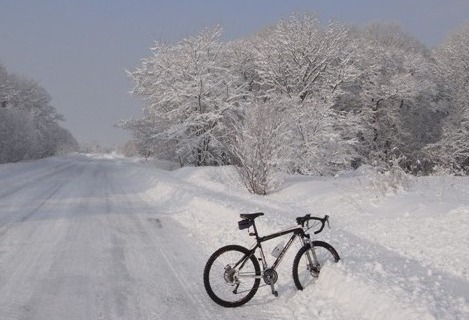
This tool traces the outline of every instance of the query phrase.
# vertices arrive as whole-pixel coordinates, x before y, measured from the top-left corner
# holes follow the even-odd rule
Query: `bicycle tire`
[[[212,254],[205,265],[204,272],[204,284],[206,291],[211,299],[218,304],[224,307],[237,307],[243,305],[253,298],[259,288],[260,282],[259,278],[250,277],[239,279],[234,283],[227,272],[227,267],[234,264],[239,261],[245,256],[251,254],[247,248],[237,245],[229,245],[219,249]],[[248,273],[253,273],[253,275],[260,275],[261,273],[259,264],[255,255],[251,255],[247,261],[241,266],[241,270]],[[239,293],[237,289],[242,289]]]
[[[308,260],[305,254],[311,248],[309,244],[305,245],[299,250],[294,259],[293,264],[292,272],[294,283],[298,290],[303,290],[305,286],[320,274],[320,268],[325,264],[329,262],[335,263],[339,261],[340,259],[339,255],[335,249],[329,244],[325,242],[321,241],[313,241],[313,245],[315,249],[315,251],[319,264],[319,270],[311,271],[308,266],[309,266]],[[300,266],[304,265],[305,267],[300,270]]]

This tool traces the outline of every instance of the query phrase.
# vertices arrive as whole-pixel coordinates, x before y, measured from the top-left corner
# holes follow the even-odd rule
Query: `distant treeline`
[[[133,133],[139,154],[177,161],[184,165],[212,165],[235,164],[251,192],[263,193],[275,186],[277,174],[283,172],[322,175],[333,174],[340,170],[367,164],[386,170],[398,167],[412,174],[429,174],[436,173],[467,174],[469,166],[469,24],[455,31],[438,47],[430,49],[395,24],[375,24],[362,28],[335,22],[324,25],[313,13],[285,18],[247,38],[228,42],[221,41],[222,29],[218,27],[206,30],[176,43],[155,43],[150,56],[142,60],[141,65],[129,74],[135,84],[132,93],[143,98],[145,105],[141,118],[122,121],[121,125]]]
[[[0,163],[14,162],[42,158],[63,153],[67,153],[78,149],[78,144],[72,134],[58,124],[63,118],[50,103],[51,98],[44,88],[38,85],[35,81],[7,72],[6,68],[0,65]]]

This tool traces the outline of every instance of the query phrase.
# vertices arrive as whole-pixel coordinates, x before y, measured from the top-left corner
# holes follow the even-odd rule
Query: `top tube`
[[[262,242],[270,240],[287,234],[292,233],[303,236],[305,235],[303,228],[300,226],[295,226],[284,230],[264,236],[258,238],[258,242]]]

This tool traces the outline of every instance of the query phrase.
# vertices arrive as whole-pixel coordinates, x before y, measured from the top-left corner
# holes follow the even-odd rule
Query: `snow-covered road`
[[[308,317],[322,319],[467,319],[469,315],[469,231],[469,178],[443,177],[412,178],[405,191],[384,194],[382,186],[386,181],[366,173],[353,172],[332,178],[291,176],[283,188],[265,197],[248,194],[236,177],[232,167],[184,168],[169,172],[138,160],[77,155],[0,166],[0,319],[68,320],[85,319],[303,319]],[[323,269],[317,282],[303,291],[296,291],[291,278],[292,253],[288,254],[279,269],[278,298],[273,297],[267,288],[261,288],[252,300],[241,308],[225,309],[212,302],[206,294],[202,282],[203,267],[209,255],[219,247],[228,244],[251,245],[253,240],[244,232],[237,229],[240,212],[265,211],[266,215],[257,222],[262,235],[292,225],[296,215],[307,213],[331,215],[332,228],[317,236],[335,246],[342,258],[342,263]]]
[[[148,204],[139,196],[145,183],[134,182],[145,177],[145,167],[123,161],[82,157],[71,157],[59,159],[47,159],[32,163],[5,165],[0,172],[0,319],[70,320],[75,319],[211,319],[216,318],[211,301],[204,295],[201,274],[206,257],[198,254],[200,250],[186,238],[184,230],[172,218]],[[237,318],[227,313],[224,318]],[[237,315],[243,315],[242,309]]]

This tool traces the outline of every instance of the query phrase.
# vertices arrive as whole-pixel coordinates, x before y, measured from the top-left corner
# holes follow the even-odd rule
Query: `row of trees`
[[[0,163],[14,162],[41,158],[61,153],[69,152],[78,149],[78,144],[70,132],[59,126],[58,121],[63,120],[62,116],[58,114],[55,108],[50,105],[51,98],[47,92],[35,82],[20,76],[10,73],[0,64]]]
[[[155,43],[151,56],[143,59],[140,67],[129,73],[135,84],[133,93],[143,98],[145,105],[142,118],[123,121],[120,125],[132,131],[139,153],[146,156],[152,155],[190,165],[212,165],[235,164],[250,191],[262,194],[276,185],[278,172],[327,175],[348,167],[369,164],[387,169],[398,164],[407,171],[428,174],[437,168],[456,173],[466,172],[469,165],[469,137],[468,132],[469,106],[468,99],[469,27],[454,32],[438,49],[430,50],[398,26],[391,24],[377,24],[361,29],[334,22],[324,26],[315,15],[292,15],[248,38],[230,42],[221,42],[222,28],[213,28],[173,44]]]

